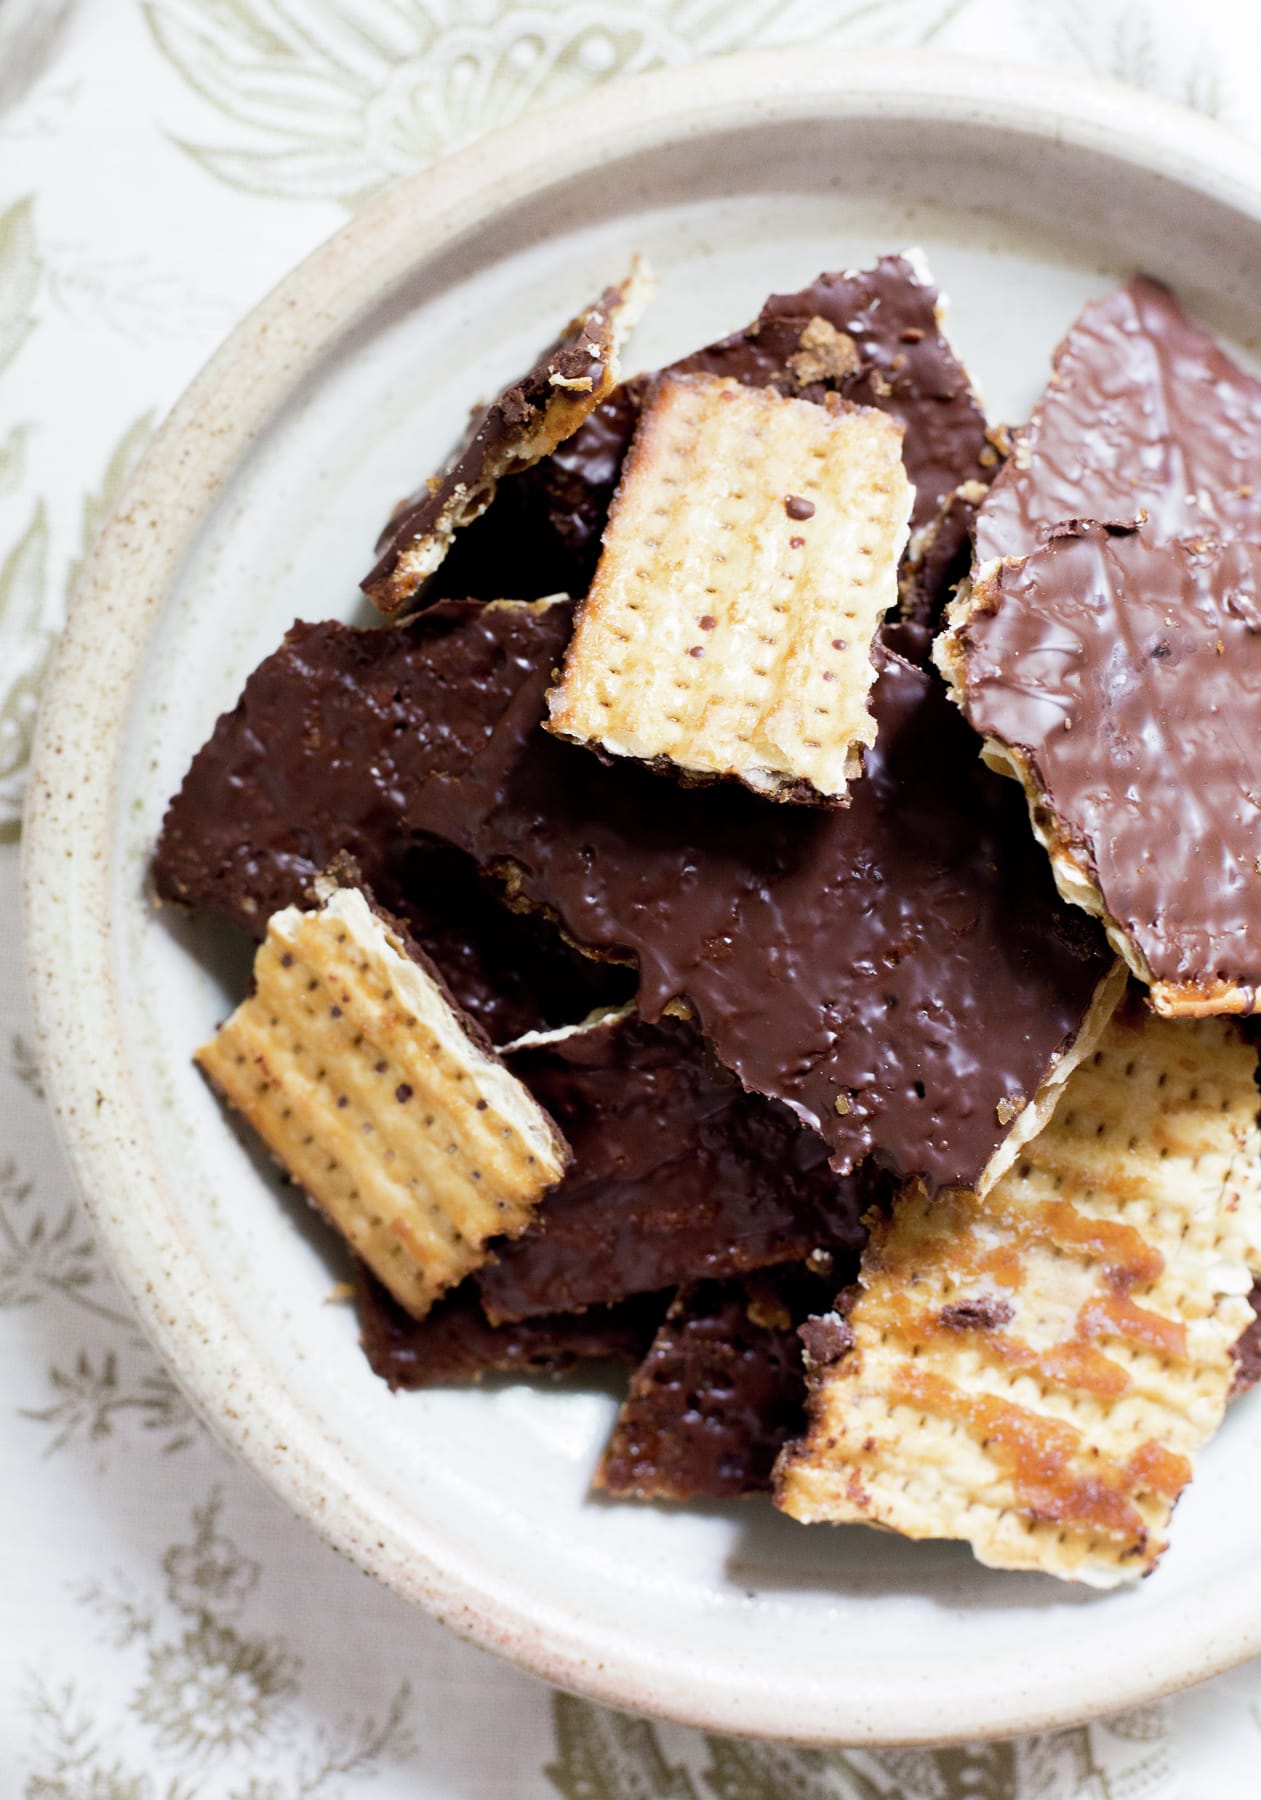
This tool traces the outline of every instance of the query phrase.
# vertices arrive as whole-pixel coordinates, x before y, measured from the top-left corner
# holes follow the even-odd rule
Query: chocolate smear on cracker
[[[1261,734],[1261,547],[1196,539],[1166,540],[1092,524],[1063,527],[1030,556],[989,566],[957,605],[936,653],[965,715],[984,740],[987,759],[1019,779],[1062,895],[1103,919],[1112,941],[1164,1013],[1252,1012],[1261,988],[1261,794],[1256,747]]]
[[[1014,434],[1012,454],[981,505],[976,525],[976,563],[1029,553],[1062,521],[1082,518],[1122,524],[1145,514],[1149,536],[1160,540],[1205,536],[1261,539],[1261,381],[1238,367],[1206,329],[1189,317],[1165,287],[1141,275],[1124,287],[1087,306],[1055,352],[1052,377],[1027,426]]]
[[[378,561],[361,586],[381,612],[393,616],[416,597],[418,589],[443,561],[457,532],[487,511],[499,482],[540,461],[566,439],[618,386],[620,349],[656,286],[644,267],[638,264],[621,284],[610,287],[566,325],[561,334],[526,374],[508,385],[482,414],[475,415],[465,440],[446,469],[397,511],[380,540]]]

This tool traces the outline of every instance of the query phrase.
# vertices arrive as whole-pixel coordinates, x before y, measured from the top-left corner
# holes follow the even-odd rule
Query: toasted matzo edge
[[[445,559],[457,531],[476,520],[490,505],[500,480],[537,463],[571,435],[620,382],[620,351],[658,288],[647,262],[636,257],[627,276],[567,323],[558,340],[525,375],[509,385],[484,412],[446,468],[428,482],[428,490],[402,505],[382,535],[377,563],[361,585],[379,611],[396,616]],[[578,348],[603,365],[600,379],[570,379],[551,365]],[[524,416],[503,420],[500,441],[480,446],[478,440],[515,389],[525,391]]]
[[[1064,900],[1099,919],[1111,944],[1138,980],[1148,988],[1153,1009],[1164,1017],[1199,1017],[1252,1014],[1258,1007],[1255,987],[1219,978],[1208,984],[1177,984],[1157,980],[1140,948],[1120,922],[1108,910],[1084,847],[1073,839],[1051,807],[1033,765],[1020,748],[988,735],[982,739],[981,754],[988,767],[1017,781],[1025,794],[1032,831],[1048,855],[1057,889]],[[933,657],[948,686],[952,698],[966,717],[966,655],[961,638],[974,614],[985,609],[1000,569],[1025,559],[1010,557],[991,561],[961,586],[946,613],[946,627],[933,642]]]
[[[962,1537],[989,1566],[1036,1570],[1106,1588],[1151,1570],[1162,1551],[1172,1506],[1191,1474],[1191,1458],[1219,1425],[1236,1376],[1234,1345],[1252,1317],[1249,1294],[1261,1247],[1261,1136],[1257,1128],[1256,1053],[1226,1021],[1170,1021],[1136,1010],[1118,1015],[1097,1053],[1066,1088],[1056,1115],[1008,1180],[984,1199],[957,1190],[931,1200],[913,1184],[887,1221],[874,1218],[857,1294],[836,1334],[836,1360],[809,1366],[810,1422],[806,1437],[780,1457],[776,1502],[798,1520],[863,1521],[913,1537]]]
[[[771,798],[839,803],[862,770],[862,751],[876,736],[868,701],[876,673],[871,654],[877,627],[898,601],[898,574],[914,496],[901,456],[902,427],[888,413],[830,398],[824,407],[711,374],[666,374],[653,385],[623,467],[594,581],[579,612],[559,685],[550,691],[547,730],[600,751],[676,770],[689,780],[735,779]]]
[[[1013,1114],[1012,1129],[994,1151],[977,1181],[976,1190],[983,1197],[1010,1168],[1026,1145],[1036,1138],[1051,1118],[1064,1087],[1074,1070],[1094,1053],[1126,991],[1127,973],[1124,963],[1118,960],[1099,984],[1075,1037],[1059,1054],[1030,1101]],[[1002,1109],[1017,1103],[999,1101],[999,1119],[1002,1123]]]
[[[255,961],[255,991],[195,1057],[205,1074],[395,1297],[416,1318],[484,1260],[487,1240],[524,1231],[538,1202],[563,1175],[570,1153],[556,1126],[499,1058],[478,1027],[455,1006],[436,971],[354,887],[330,886],[317,912],[289,908],[272,916]]]

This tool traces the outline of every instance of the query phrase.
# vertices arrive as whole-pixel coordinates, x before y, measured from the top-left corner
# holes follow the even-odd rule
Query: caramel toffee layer
[[[560,656],[571,626],[568,609],[447,605],[412,625],[359,629],[335,623],[295,625],[280,648],[253,672],[235,709],[221,717],[168,810],[154,861],[155,884],[160,897],[213,911],[260,937],[272,912],[308,902],[311,883],[342,851],[350,854],[380,902],[403,919],[434,958],[459,1001],[498,1043],[542,1026],[569,1023],[602,1002],[618,1003],[634,985],[627,973],[570,953],[543,921],[505,912],[499,888],[456,851],[404,831],[402,822],[422,783],[438,768],[459,768],[486,742],[521,674]]]
[[[693,1026],[673,1018],[650,1026],[633,1017],[592,1028],[556,1043],[509,1053],[507,1063],[561,1128],[574,1153],[574,1165],[523,1236],[498,1247],[498,1258],[479,1272],[483,1303],[494,1320],[576,1308],[709,1277],[730,1276],[778,1262],[803,1260],[816,1246],[855,1251],[865,1239],[861,1215],[878,1197],[878,1183],[870,1174],[839,1177],[828,1167],[828,1147],[783,1107],[743,1092],[732,1076],[713,1062]]]
[[[1261,537],[1261,382],[1242,371],[1159,283],[1142,276],[1085,309],[1055,353],[1052,379],[979,512],[976,540],[977,566],[996,556],[1027,554],[1042,541],[1046,528],[1075,517],[1123,523],[1146,511],[1149,536],[1163,539],[1203,535]]]
[[[561,1375],[581,1361],[639,1362],[647,1350],[669,1299],[666,1295],[640,1295],[617,1306],[593,1308],[584,1313],[537,1317],[517,1323],[492,1326],[482,1311],[475,1285],[470,1280],[436,1305],[420,1322],[407,1313],[361,1264],[356,1266],[355,1296],[362,1346],[371,1368],[395,1390],[472,1383],[489,1374]]]
[[[1099,892],[1107,915],[1139,952],[1154,981],[1170,988],[1208,990],[1221,981],[1246,989],[1261,984],[1261,812],[1256,747],[1261,728],[1261,550],[1248,545],[1150,541],[1148,531],[1118,532],[1084,524],[1052,538],[1045,547],[978,584],[974,609],[962,631],[964,709],[979,733],[1015,750],[1049,817],[1046,833]]]
[[[905,466],[916,491],[912,530],[930,525],[953,490],[968,481],[989,481],[997,461],[965,372],[937,324],[937,290],[920,281],[906,257],[883,257],[870,271],[824,275],[799,293],[771,296],[753,325],[668,366],[668,373],[711,373],[820,403],[832,391],[855,403],[881,408],[903,422]],[[503,485],[487,514],[464,532],[437,578],[444,593],[493,597],[507,593],[587,592],[595,568],[608,509],[651,377],[641,376],[623,384],[548,458]],[[934,545],[933,577],[948,568],[966,537],[970,518],[952,509]]]
[[[597,1485],[616,1495],[653,1499],[729,1498],[769,1489],[775,1461],[782,1447],[805,1427],[805,1378],[796,1328],[810,1311],[829,1305],[832,1288],[804,1269],[768,1271],[747,1281],[703,1282],[680,1290],[633,1380],[597,1477]]]

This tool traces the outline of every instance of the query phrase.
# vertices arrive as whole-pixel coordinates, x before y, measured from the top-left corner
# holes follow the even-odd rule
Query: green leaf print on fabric
[[[48,522],[43,501],[37,503],[24,532],[0,566],[0,843],[15,842],[20,834],[22,792],[34,731],[39,692],[51,658],[55,635],[43,624],[48,570]]]
[[[116,1575],[72,1589],[74,1601],[127,1674],[111,1712],[72,1681],[58,1683],[39,1676],[30,1682],[24,1702],[28,1729],[26,1800],[213,1800],[338,1800],[346,1780],[370,1776],[414,1753],[411,1688],[402,1682],[381,1714],[359,1713],[310,1729],[303,1706],[303,1658],[286,1642],[260,1635],[245,1618],[263,1580],[259,1565],[243,1553],[223,1525],[223,1498],[217,1489],[191,1512],[191,1539],[170,1545],[160,1557],[164,1589],[146,1594]],[[131,1747],[130,1764],[119,1760],[113,1748],[124,1739]]]
[[[541,104],[558,102],[614,78],[747,46],[759,40],[783,8],[772,0],[580,0],[484,0],[361,0],[352,8],[340,0],[299,0],[283,8],[265,0],[146,0],[145,15],[158,48],[184,79],[228,123],[230,143],[180,143],[209,173],[236,188],[277,197],[333,199],[354,206],[392,176],[410,173]]]
[[[41,270],[34,229],[32,200],[27,197],[0,213],[0,374],[18,353],[34,325],[33,310],[40,281]]]
[[[552,1700],[557,1756],[543,1772],[564,1800],[700,1800],[686,1769],[670,1766],[663,1755],[655,1727],[644,1721],[632,1719],[564,1694],[556,1694]]]

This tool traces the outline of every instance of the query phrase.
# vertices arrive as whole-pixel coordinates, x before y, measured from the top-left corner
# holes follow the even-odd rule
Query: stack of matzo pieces
[[[875,741],[876,723],[868,708],[875,630],[895,601],[914,494],[901,461],[902,429],[888,414],[835,399],[824,407],[711,375],[664,376],[645,405],[614,503],[595,580],[580,613],[559,686],[550,695],[550,730],[611,754],[671,765],[689,777],[733,777],[774,798],[840,801],[862,768],[862,747]]]
[[[556,1127],[453,1002],[440,978],[355,887],[336,887],[315,912],[290,908],[273,915],[255,961],[255,990],[196,1057],[203,1070],[396,1299],[417,1318],[484,1259],[489,1239],[521,1233],[541,1198],[562,1176],[569,1153]]]
[[[873,1230],[849,1317],[834,1319],[836,1357],[811,1373],[809,1433],[780,1460],[778,1506],[802,1521],[864,1520],[916,1538],[961,1538],[991,1567],[1039,1570],[1105,1587],[1150,1570],[1163,1550],[1172,1507],[1192,1474],[1192,1459],[1220,1422],[1236,1373],[1232,1348],[1252,1318],[1247,1296],[1261,1258],[1261,1157],[1253,1050],[1223,1021],[1176,1022],[1129,1012],[1115,1019],[1098,1051],[1070,1076],[1051,1121],[989,1196],[907,1194]]]
[[[403,628],[303,627],[257,671],[174,802],[157,860],[160,893],[267,929],[252,995],[198,1060],[358,1253],[364,1350],[393,1386],[612,1357],[638,1365],[598,1483],[646,1499],[765,1491],[778,1454],[778,1500],[790,1514],[969,1541],[983,1561],[1109,1585],[1153,1567],[1175,1502],[1235,1380],[1261,1248],[1255,1057],[1233,1025],[1110,1015],[1125,977],[1096,924],[1059,905],[1010,787],[971,761],[980,739],[946,700],[929,652],[975,516],[978,544],[1066,567],[1052,539],[1114,529],[1131,494],[1174,537],[1209,504],[1245,543],[1261,535],[1248,469],[1261,442],[1261,385],[1234,369],[1162,292],[1141,281],[1088,311],[1022,444],[991,489],[997,454],[968,376],[942,333],[935,289],[913,258],[892,257],[769,299],[753,323],[653,375],[616,385],[618,347],[645,294],[639,273],[601,295],[476,421],[447,468],[390,522],[368,588],[383,610],[430,606]],[[459,994],[356,885],[310,899],[310,876],[350,848]],[[491,878],[504,877],[548,958],[509,948]],[[472,1020],[516,1041],[499,1060]],[[843,1074],[818,1055],[848,1039]],[[727,777],[723,795],[678,791]]]

